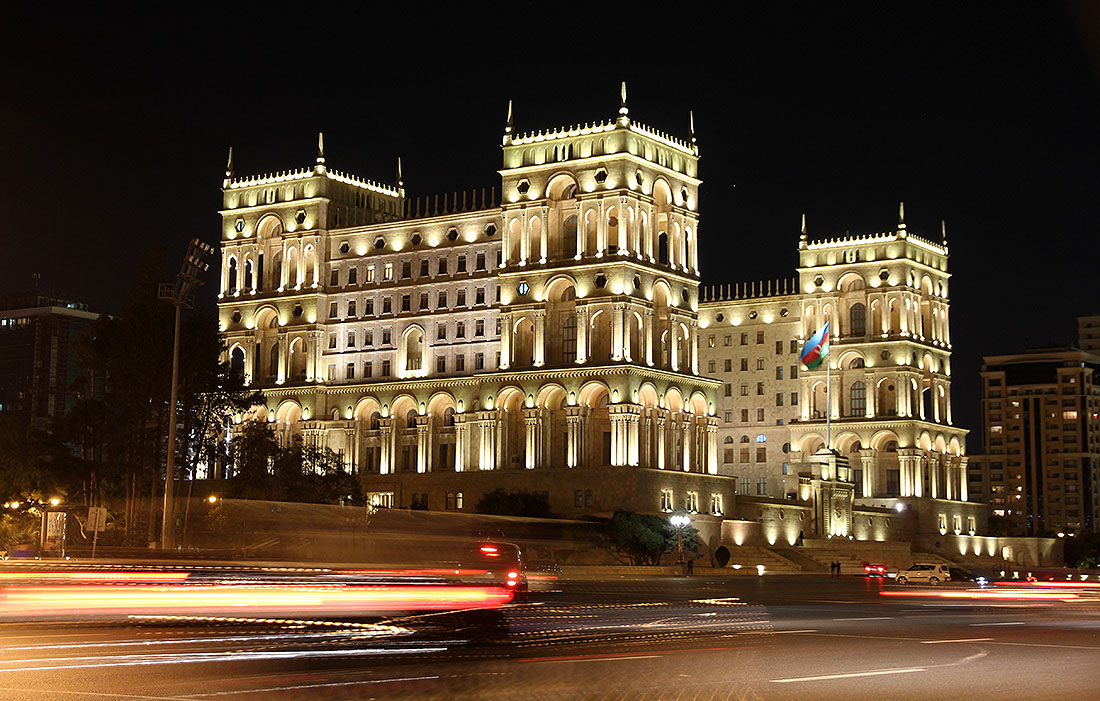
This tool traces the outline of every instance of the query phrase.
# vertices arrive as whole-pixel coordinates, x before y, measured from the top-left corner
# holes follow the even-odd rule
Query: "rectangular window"
[[[728,447],[724,449],[723,456],[723,462],[726,464],[731,464],[735,462],[736,456],[736,449]]]
[[[429,310],[429,294],[425,292],[420,294],[420,299],[419,310]]]
[[[724,338],[724,347],[728,347],[732,345],[732,336],[730,335],[725,335]]]
[[[388,295],[382,299],[382,314],[384,315],[392,313],[391,299]]]
[[[478,352],[480,353],[475,353],[474,362],[474,370],[484,370],[484,353]]]
[[[744,422],[748,422],[749,420],[749,410],[747,409],[741,409],[741,421]]]
[[[328,364],[328,381],[335,381],[336,368],[336,364]]]
[[[724,415],[724,422],[727,423],[731,423],[732,421],[732,410],[725,410]]]
[[[402,279],[406,279],[411,278],[411,265],[410,261],[402,261],[401,275]]]
[[[357,268],[352,267],[348,269],[348,274],[347,285],[357,285]]]
[[[456,272],[462,273],[467,271],[466,260],[466,255],[459,255],[457,261]]]
[[[381,377],[389,377],[391,374],[391,360],[383,360],[381,366]]]
[[[495,288],[495,301],[498,305],[501,300],[501,288],[498,284]]]
[[[767,496],[767,478],[757,478],[756,490],[756,494],[760,496]]]
[[[793,380],[798,378],[798,365],[792,365],[789,369],[789,378]]]
[[[743,464],[749,463],[750,451],[749,447],[742,447],[739,452],[739,462]]]
[[[485,265],[486,259],[484,253],[477,253],[475,261],[475,269],[479,271],[485,270]]]
[[[475,292],[475,305],[485,305],[485,288],[477,288]]]
[[[708,361],[708,373],[713,375],[716,371],[716,361],[712,359]]]
[[[746,383],[742,383],[740,387],[740,395],[743,396],[748,396],[748,384]]]
[[[475,321],[475,337],[480,337],[484,336],[484,320],[479,319]]]
[[[784,405],[784,393],[776,393],[776,406],[781,407]]]
[[[445,309],[447,306],[447,292],[439,292],[437,302],[437,309]]]
[[[466,291],[463,289],[457,291],[456,307],[466,307]]]
[[[336,349],[337,345],[337,339],[335,333],[330,333],[328,341],[328,349]]]
[[[781,340],[777,340],[776,343],[776,348],[775,352],[777,356],[778,355],[782,354],[783,350],[783,343]]]
[[[792,392],[790,396],[790,406],[798,406],[798,392]]]
[[[500,336],[502,327],[502,321],[500,317],[495,318],[495,335]],[[562,335],[565,336],[565,334]]]
[[[330,286],[339,286],[339,271],[334,269],[330,271]]]
[[[714,334],[710,334],[708,337],[708,348],[714,348],[715,346],[715,340],[716,338]]]
[[[759,370],[764,370],[765,368],[765,359],[761,358],[757,358],[756,369]]]
[[[790,340],[790,348],[789,352],[793,354],[798,352],[798,340]]]
[[[465,339],[465,322],[456,322],[456,338]]]
[[[363,374],[364,378],[371,378],[373,375],[373,365],[371,361],[366,361],[363,365]]]
[[[724,397],[732,397],[732,384],[726,383],[724,386]]]
[[[764,382],[757,382],[756,389],[756,393],[759,397],[764,395]]]
[[[776,378],[778,380],[784,380],[784,371],[782,366],[778,366],[775,368]]]
[[[741,358],[740,363],[740,367],[741,371],[748,371],[749,367],[748,366],[748,359],[746,358]]]
[[[365,282],[369,283],[373,283],[375,280],[375,267],[373,265],[365,267]]]
[[[446,372],[446,356],[437,356],[436,363],[436,372],[441,374]]]
[[[460,354],[455,356],[455,370],[459,372],[464,371],[464,354]]]
[[[429,260],[425,258],[420,260],[420,270],[419,277],[425,277],[429,276]]]
[[[337,318],[338,314],[338,306],[337,302],[331,302],[329,310],[329,318],[333,319]]]
[[[740,336],[740,345],[744,346],[748,344],[748,333],[746,332],[742,332]]]
[[[364,300],[364,316],[374,316],[374,308],[373,299]]]
[[[348,332],[346,340],[346,348],[355,348],[356,340],[354,332]]]
[[[501,355],[500,351],[497,351],[495,355],[495,367],[496,369],[500,369],[501,361]]]
[[[381,341],[383,346],[387,346],[391,344],[391,329],[387,327],[382,330],[382,337]]]
[[[347,363],[346,370],[346,379],[351,380],[355,378],[355,363]]]
[[[711,514],[718,516],[722,515],[724,513],[723,508],[723,498],[721,494],[711,494]]]
[[[373,331],[366,331],[364,337],[364,345],[369,347],[373,345]]]
[[[690,513],[698,513],[698,494],[694,491],[687,492],[686,505],[686,510]]]
[[[356,317],[356,300],[349,300],[347,307],[347,317]]]
[[[765,335],[763,330],[757,332],[757,336],[756,343],[759,344],[763,344],[764,342],[764,337]]]
[[[660,511],[673,511],[673,493],[671,489],[662,489],[660,493]]]
[[[767,450],[763,447],[756,447],[756,463],[763,463],[767,461],[767,455],[766,457]]]
[[[446,275],[448,272],[448,259],[444,257],[438,260],[437,269],[437,275]]]
[[[763,422],[765,419],[765,412],[763,408],[759,408],[757,411],[757,422]]]
[[[727,357],[724,361],[724,372],[732,372],[732,359]]]
[[[393,262],[388,262],[384,264],[383,271],[383,281],[389,281],[393,279]]]
[[[438,323],[437,326],[437,340],[446,340],[446,323]]]
[[[401,296],[401,312],[409,312],[411,309],[411,295],[407,294]]]

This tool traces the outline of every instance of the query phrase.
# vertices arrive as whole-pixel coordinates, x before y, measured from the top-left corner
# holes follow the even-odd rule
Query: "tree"
[[[621,561],[628,561],[634,565],[659,565],[662,555],[667,552],[675,551],[678,545],[677,530],[664,518],[649,514],[642,514],[626,511],[617,511],[603,526],[600,536],[600,544]],[[697,529],[690,525],[683,528],[683,543],[685,553],[695,555],[700,543]]]
[[[525,490],[517,490],[509,491],[499,488],[481,495],[474,509],[479,513],[512,516],[521,516],[547,518],[551,517],[551,512],[548,495],[543,492],[536,492]]]

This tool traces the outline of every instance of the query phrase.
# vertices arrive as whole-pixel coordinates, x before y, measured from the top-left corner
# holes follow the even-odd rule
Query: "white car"
[[[899,584],[906,584],[910,582],[924,582],[934,586],[950,580],[950,569],[948,565],[936,564],[916,563],[906,569],[898,571],[894,580]]]

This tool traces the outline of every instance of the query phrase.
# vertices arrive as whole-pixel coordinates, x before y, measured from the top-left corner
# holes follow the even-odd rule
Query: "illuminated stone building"
[[[704,288],[699,314],[702,346],[699,356],[707,373],[721,380],[716,415],[719,420],[720,473],[738,476],[741,494],[803,499],[810,481],[820,488],[821,457],[814,458],[826,444],[826,412],[831,418],[831,445],[842,457],[826,482],[849,482],[855,505],[916,509],[915,499],[931,499],[934,504],[921,506],[933,514],[940,532],[970,533],[981,528],[985,518],[967,504],[965,430],[953,425],[951,410],[951,356],[946,235],[938,242],[908,232],[902,208],[896,230],[883,233],[811,240],[803,229],[798,245],[799,263],[797,279]],[[831,322],[830,391],[826,395],[827,368],[800,372],[799,355],[803,343],[827,320]]]
[[[733,479],[718,476],[716,381],[700,375],[698,351],[698,147],[635,122],[627,107],[624,85],[618,116],[612,120],[522,134],[515,131],[510,107],[503,138],[500,199],[495,190],[407,199],[399,165],[395,185],[372,182],[329,169],[320,138],[313,167],[256,177],[236,177],[231,155],[223,185],[220,318],[230,360],[268,400],[239,419],[272,422],[282,441],[297,436],[341,453],[348,468],[359,474],[371,500],[378,505],[471,509],[480,493],[499,486],[548,492],[555,513],[584,513],[632,507],[640,511],[679,508],[721,515],[734,494]]]

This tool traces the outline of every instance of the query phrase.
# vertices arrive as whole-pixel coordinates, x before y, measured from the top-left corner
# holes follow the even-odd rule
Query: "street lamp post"
[[[683,514],[675,514],[670,519],[671,524],[677,528],[678,546],[678,557],[677,564],[684,565],[683,538],[683,529],[691,523],[689,517]]]
[[[203,260],[203,256],[214,252],[213,247],[197,239],[191,239],[183,264],[175,282],[160,285],[159,298],[175,306],[173,354],[170,395],[163,513],[162,517],[161,548],[165,550],[174,548],[174,489],[176,438],[176,412],[178,397],[178,383],[181,316],[182,309],[192,307],[195,288],[203,283],[196,276],[210,267]]]

